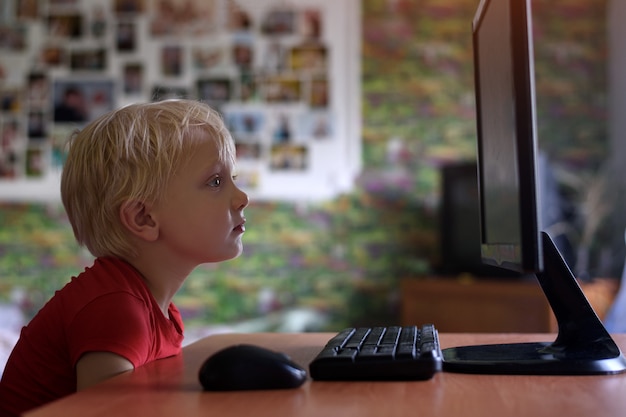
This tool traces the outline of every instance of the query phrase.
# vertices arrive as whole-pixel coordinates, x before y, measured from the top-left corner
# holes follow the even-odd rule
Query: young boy
[[[77,241],[88,248],[96,258],[94,264],[57,292],[23,330],[6,366],[0,385],[0,416],[16,415],[155,360],[179,354],[183,338],[183,323],[172,299],[192,270],[200,264],[227,260],[241,255],[245,221],[244,209],[248,204],[248,196],[234,184],[235,149],[233,141],[218,114],[203,103],[187,100],[169,100],[146,104],[134,104],[100,117],[71,138],[68,156],[61,178],[61,196]]]

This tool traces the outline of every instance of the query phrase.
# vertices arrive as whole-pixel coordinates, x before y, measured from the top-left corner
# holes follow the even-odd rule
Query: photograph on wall
[[[177,45],[168,45],[161,48],[161,72],[163,76],[170,77],[178,77],[182,74],[183,70],[183,51],[181,46]]]
[[[229,10],[228,29],[236,33],[239,32],[244,32],[250,30],[254,23],[250,15],[247,11],[243,9],[234,2],[229,5]]]
[[[234,99],[244,102],[257,100],[259,99],[258,92],[258,87],[257,78],[255,74],[251,72],[244,71],[240,74],[238,86],[238,96]]]
[[[42,72],[33,72],[27,75],[26,94],[27,103],[30,108],[40,108],[47,107],[49,103],[51,86],[49,78],[47,74]]]
[[[60,66],[66,64],[67,54],[65,49],[58,45],[49,44],[42,47],[40,55],[41,62],[48,67],[55,67]]]
[[[315,7],[310,9],[306,9],[301,12],[301,17],[298,32],[304,37],[309,40],[317,40],[321,37],[322,31],[322,25],[323,21],[321,11]]]
[[[259,135],[265,127],[266,119],[266,115],[264,111],[260,109],[235,106],[234,108],[225,109],[223,113],[226,124],[233,135],[239,137],[244,136]]]
[[[318,111],[316,112],[312,112],[302,113],[299,123],[301,130],[301,134],[303,137],[310,138],[314,140],[322,140],[332,138],[334,135],[334,122],[331,113],[326,111]]]
[[[94,49],[90,48],[83,48],[70,51],[70,69],[73,71],[103,71],[107,65],[107,50],[103,48]]]
[[[114,80],[99,79],[89,80],[65,79],[57,79],[53,81],[52,100],[53,98],[53,120],[57,123],[86,123],[113,109],[116,97],[114,97]]]
[[[117,50],[121,52],[131,52],[136,50],[137,38],[136,30],[136,26],[134,22],[127,22],[123,21],[117,23],[115,34],[115,38]]]
[[[46,159],[45,154],[43,149],[38,147],[28,148],[26,154],[26,175],[29,177],[40,177],[44,174],[46,167]]]
[[[0,151],[4,153],[8,153],[9,151],[17,149],[22,141],[22,137],[20,133],[21,127],[19,119],[14,117],[2,117],[0,120]]]
[[[119,14],[130,13],[139,13],[145,11],[145,0],[114,0],[113,8],[115,12]]]
[[[19,162],[17,153],[10,151],[5,153],[0,153],[0,179],[5,180],[10,180],[15,179],[19,177],[18,166]]]
[[[200,71],[206,71],[214,68],[221,64],[226,54],[225,51],[225,46],[221,45],[215,45],[207,46],[203,45],[201,46],[193,46],[191,50],[192,62],[193,68]]]
[[[267,102],[273,103],[296,102],[300,100],[302,96],[302,79],[289,75],[281,75],[279,76],[273,76],[265,78],[262,82],[262,86],[264,98]]]
[[[0,112],[5,113],[19,113],[21,106],[21,90],[16,88],[6,89],[0,90]]]
[[[329,101],[330,95],[329,84],[328,79],[324,77],[322,78],[318,77],[311,80],[308,101],[309,105],[313,108],[325,108],[329,106]]]
[[[309,44],[306,44],[294,47],[289,51],[289,67],[295,71],[325,71],[327,68],[327,50],[324,45],[317,43],[313,43]]]
[[[38,0],[20,0],[15,2],[16,4],[16,14],[19,19],[35,19],[39,15],[40,9],[40,5]]]
[[[199,79],[197,83],[198,99],[206,102],[210,104],[215,104],[217,105],[225,103],[231,99],[232,84],[229,78],[219,77],[221,78],[213,78]]]
[[[259,161],[262,156],[262,145],[258,142],[244,142],[236,140],[235,146],[236,148],[236,156],[239,161]]]
[[[0,50],[19,51],[26,49],[26,27],[21,24],[14,24],[0,23]]]
[[[95,5],[90,14],[90,33],[92,37],[99,39],[103,38],[107,32],[107,28],[109,27],[109,23],[106,18],[104,8],[102,5],[98,4],[99,5]]]
[[[68,141],[72,133],[75,131],[76,127],[68,124],[55,124],[50,130],[51,161],[51,166],[55,168],[59,168],[63,166],[67,155],[68,147]]]
[[[47,136],[47,128],[48,124],[46,119],[46,115],[43,111],[37,110],[32,110],[28,112],[27,121],[27,135],[30,141],[36,140],[43,141]]]
[[[158,101],[170,99],[174,99],[189,98],[190,96],[189,89],[185,87],[173,86],[169,86],[160,84],[154,86],[151,91],[152,91],[150,101]]]
[[[297,145],[282,144],[278,145],[272,145],[270,153],[270,168],[274,171],[302,171],[308,169],[308,147],[301,145]]]
[[[261,69],[268,73],[277,73],[286,70],[286,46],[278,39],[273,38],[268,42],[266,42],[261,51]]]
[[[270,114],[269,119],[269,128],[271,133],[272,143],[281,144],[289,143],[295,140],[296,136],[296,121],[297,119],[294,112],[284,109]]]
[[[157,37],[171,35],[183,35],[198,36],[208,34],[214,32],[217,28],[218,4],[216,0],[151,0],[151,5],[152,17],[150,23],[150,31],[151,35]]]
[[[49,36],[53,38],[74,39],[82,38],[83,33],[83,16],[78,13],[70,13],[66,14],[56,14],[48,16],[48,23],[47,27]]]
[[[20,122],[14,117],[2,117],[0,120],[0,178],[5,179],[9,179],[16,178],[19,174],[19,168],[21,149],[23,149],[24,139],[20,133],[21,129]]]
[[[287,7],[288,8],[277,8],[268,12],[263,21],[262,26],[262,33],[270,35],[286,35],[293,34],[295,30],[297,14],[295,10]]]
[[[243,71],[249,70],[252,68],[254,57],[254,50],[253,39],[248,36],[237,36],[233,42],[232,51],[232,60],[239,69]]]
[[[143,87],[144,81],[144,66],[140,63],[126,63],[123,68],[123,90],[125,94],[130,95],[141,95],[144,91]]]

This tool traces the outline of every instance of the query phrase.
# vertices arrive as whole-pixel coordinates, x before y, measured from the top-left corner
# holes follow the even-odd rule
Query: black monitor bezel
[[[543,267],[539,217],[539,206],[537,186],[537,167],[536,163],[537,147],[534,72],[534,62],[530,16],[530,0],[516,1],[509,1],[511,37],[515,112],[516,116],[515,129],[517,171],[519,182],[519,201],[521,242],[511,242],[487,243],[485,229],[486,225],[484,193],[479,193],[481,234],[481,258],[484,263],[523,273],[541,271]],[[478,35],[485,15],[491,2],[503,0],[482,0],[478,7],[472,26],[472,39],[474,55],[474,68],[477,121],[478,149],[478,168],[479,190],[484,190],[484,177],[483,136],[481,118],[480,68]]]

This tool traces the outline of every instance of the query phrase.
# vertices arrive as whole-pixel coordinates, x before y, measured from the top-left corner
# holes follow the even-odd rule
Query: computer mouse
[[[202,365],[199,371],[199,380],[204,389],[208,391],[264,390],[269,389],[281,389],[296,388],[302,385],[307,379],[307,371],[293,361],[285,354],[255,345],[241,344],[227,347],[209,356]]]

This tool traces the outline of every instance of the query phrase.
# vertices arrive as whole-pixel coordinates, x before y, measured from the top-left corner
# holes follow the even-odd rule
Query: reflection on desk
[[[309,381],[299,389],[289,390],[211,393],[202,391],[197,375],[200,365],[209,355],[226,346],[241,343],[250,343],[285,352],[305,368],[333,333],[278,334],[227,334],[208,337],[186,347],[182,355],[149,364],[29,413],[27,417],[106,416],[247,416],[400,416],[515,416],[626,416],[626,374],[603,376],[539,376],[471,375],[440,372],[429,381],[397,382],[331,382]],[[442,348],[465,345],[555,340],[552,334],[443,334],[440,338]],[[615,335],[615,339],[623,352],[626,347],[626,335]]]

